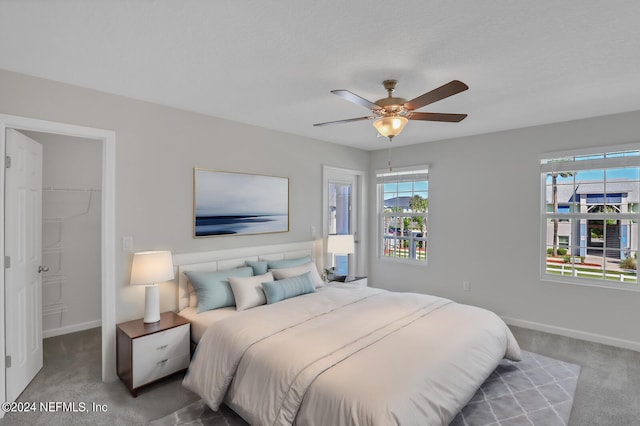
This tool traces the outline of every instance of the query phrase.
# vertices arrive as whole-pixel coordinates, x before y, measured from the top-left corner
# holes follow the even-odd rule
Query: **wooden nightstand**
[[[360,287],[367,287],[368,285],[367,281],[367,277],[352,277],[352,279],[348,279],[347,277],[343,276],[336,279],[329,281],[328,285],[337,286]]]
[[[117,373],[120,378],[127,386],[133,396],[137,398],[137,390],[141,387],[177,372],[187,369],[190,359],[190,325],[188,321],[172,312],[161,313],[161,318],[159,322],[146,324],[141,319],[117,324]]]

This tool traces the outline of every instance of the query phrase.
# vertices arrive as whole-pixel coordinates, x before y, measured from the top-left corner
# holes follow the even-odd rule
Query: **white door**
[[[336,275],[356,275],[358,270],[357,264],[359,244],[358,225],[358,175],[337,169],[325,169],[326,196],[327,204],[325,205],[327,221],[325,227],[327,235],[337,234],[342,235],[349,234],[354,235],[356,253],[349,255],[334,255],[329,253],[330,264],[336,268]]]
[[[5,326],[7,363],[6,364],[6,400],[11,402],[15,400],[43,366],[41,302],[42,214],[42,145],[14,130],[8,128],[6,138],[6,154],[10,161],[5,168],[5,255],[9,257],[8,263],[5,259]]]

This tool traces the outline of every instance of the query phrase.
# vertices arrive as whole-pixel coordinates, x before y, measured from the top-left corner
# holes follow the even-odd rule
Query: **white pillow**
[[[275,276],[270,272],[265,273],[267,274],[249,277],[229,277],[229,282],[233,292],[236,304],[236,309],[239,311],[266,304],[266,300],[265,295],[262,289],[262,283],[273,281]]]
[[[310,262],[303,265],[288,268],[276,269],[272,269],[270,270],[275,278],[277,280],[294,277],[310,272],[311,274],[311,279],[313,283],[315,288],[323,287],[325,284],[320,275],[314,262]]]

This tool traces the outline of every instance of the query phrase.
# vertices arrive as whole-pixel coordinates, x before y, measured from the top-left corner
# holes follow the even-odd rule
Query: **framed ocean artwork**
[[[251,174],[217,171],[194,168],[194,237],[202,237],[289,232],[289,178]]]

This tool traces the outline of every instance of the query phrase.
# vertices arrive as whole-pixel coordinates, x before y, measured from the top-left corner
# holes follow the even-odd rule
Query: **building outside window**
[[[542,201],[542,279],[624,288],[637,288],[638,224],[640,217],[638,206],[640,191],[640,150],[617,150],[610,152],[588,153],[541,159]]]
[[[427,259],[428,233],[428,210],[429,206],[428,193],[429,188],[428,175],[428,168],[424,166],[403,168],[387,171],[378,171],[377,176],[379,223],[379,253],[382,258],[422,263],[426,264]]]

